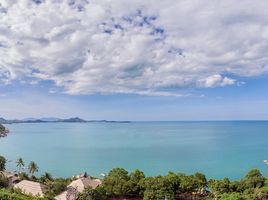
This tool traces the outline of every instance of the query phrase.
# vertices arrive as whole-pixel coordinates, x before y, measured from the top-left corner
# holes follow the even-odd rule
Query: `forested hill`
[[[0,125],[0,137],[4,137],[8,135],[7,134],[9,133],[9,130],[1,124]]]

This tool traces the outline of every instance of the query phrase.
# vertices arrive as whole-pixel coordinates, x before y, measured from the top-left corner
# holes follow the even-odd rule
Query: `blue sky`
[[[268,59],[267,55],[268,45],[268,14],[264,8],[268,6],[268,2],[246,0],[238,4],[226,0],[217,2],[210,0],[205,3],[193,0],[173,1],[149,0],[145,2],[140,0],[130,1],[116,0],[112,2],[103,0],[51,1],[34,1],[28,0],[18,1],[0,0],[0,105],[0,116],[8,118],[43,117],[67,117],[78,116],[89,119],[128,120],[209,120],[258,119],[268,119]]]
[[[49,93],[50,84],[42,83],[35,85],[23,85],[16,83],[0,87],[1,96],[0,99],[1,106],[0,111],[3,117],[10,118],[42,117],[47,116],[66,117],[79,116],[88,119],[130,120],[134,120],[138,121],[143,120],[233,120],[245,119],[243,120],[258,119],[268,119],[268,96],[267,92],[268,76],[264,76],[247,79],[245,84],[238,86],[230,86],[221,88],[203,89],[195,90],[196,94],[201,95],[194,97],[174,97],[148,96],[133,94],[105,94],[77,95],[71,95],[59,93]]]

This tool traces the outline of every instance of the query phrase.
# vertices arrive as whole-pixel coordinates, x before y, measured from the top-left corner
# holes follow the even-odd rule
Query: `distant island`
[[[65,119],[55,118],[51,117],[53,118],[28,118],[19,120],[17,119],[11,119],[0,118],[0,124],[5,124],[22,123],[87,123],[94,122],[111,123],[130,123],[130,121],[119,121],[101,120],[85,120],[78,117],[76,117]]]

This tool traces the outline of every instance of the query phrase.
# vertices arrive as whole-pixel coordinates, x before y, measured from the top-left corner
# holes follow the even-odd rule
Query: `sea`
[[[36,162],[39,167],[38,175],[48,172],[55,177],[69,177],[86,172],[92,176],[99,177],[101,173],[108,173],[112,168],[121,167],[131,172],[136,169],[141,169],[147,176],[166,175],[170,170],[176,173],[181,172],[188,174],[199,172],[203,173],[209,178],[213,178],[217,179],[227,177],[233,180],[243,178],[250,169],[256,168],[260,170],[264,176],[268,176],[268,166],[263,161],[268,159],[268,121],[188,121],[186,122],[142,122],[120,123],[90,122],[92,123],[29,123],[7,124],[11,134],[4,138],[0,138],[0,155],[4,156],[8,159],[7,170],[17,170],[15,161],[21,156],[24,160],[26,165],[31,161]]]

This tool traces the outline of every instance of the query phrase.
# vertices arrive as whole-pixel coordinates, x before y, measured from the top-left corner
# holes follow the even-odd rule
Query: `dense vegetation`
[[[103,184],[94,190],[88,189],[82,194],[80,196],[80,200],[91,200],[114,199],[124,199],[121,197],[132,199],[155,200],[162,200],[166,199],[170,200],[177,199],[202,199],[210,200],[214,199],[221,200],[262,200],[268,198],[268,180],[262,176],[260,172],[256,169],[251,170],[244,178],[238,181],[231,181],[227,178],[220,180],[209,180],[208,182],[204,174],[198,173],[191,175],[186,175],[182,173],[176,174],[170,171],[166,176],[148,177],[144,176],[143,172],[137,170],[129,174],[128,172],[120,168],[112,169],[106,178],[103,179]]]
[[[1,171],[5,170],[6,160],[6,158],[0,155],[0,171]]]
[[[111,170],[107,176],[103,180],[102,185],[98,187],[94,190],[89,188],[79,195],[78,200],[118,200],[123,199],[142,200],[171,200],[175,199],[182,200],[202,200],[263,200],[268,199],[268,179],[262,176],[259,170],[255,169],[248,172],[245,177],[240,180],[235,181],[231,181],[227,178],[220,180],[207,180],[204,174],[200,173],[196,173],[191,175],[187,175],[182,173],[176,173],[170,172],[165,176],[146,177],[142,171],[136,170],[130,173],[122,168],[116,168]],[[46,173],[40,177],[35,177],[34,172],[38,171],[38,166],[33,162],[31,162],[28,167],[28,173],[23,172],[19,175],[23,179],[36,181],[45,184],[48,189],[45,199],[49,200],[67,189],[67,185],[71,182],[71,179],[67,179],[59,178],[55,179],[48,173]],[[0,199],[27,200],[37,200],[37,198],[26,196],[8,186],[8,180],[4,176],[0,174]],[[20,157],[16,162],[19,169],[25,165],[23,161]],[[3,161],[5,168],[5,158],[2,157]]]

